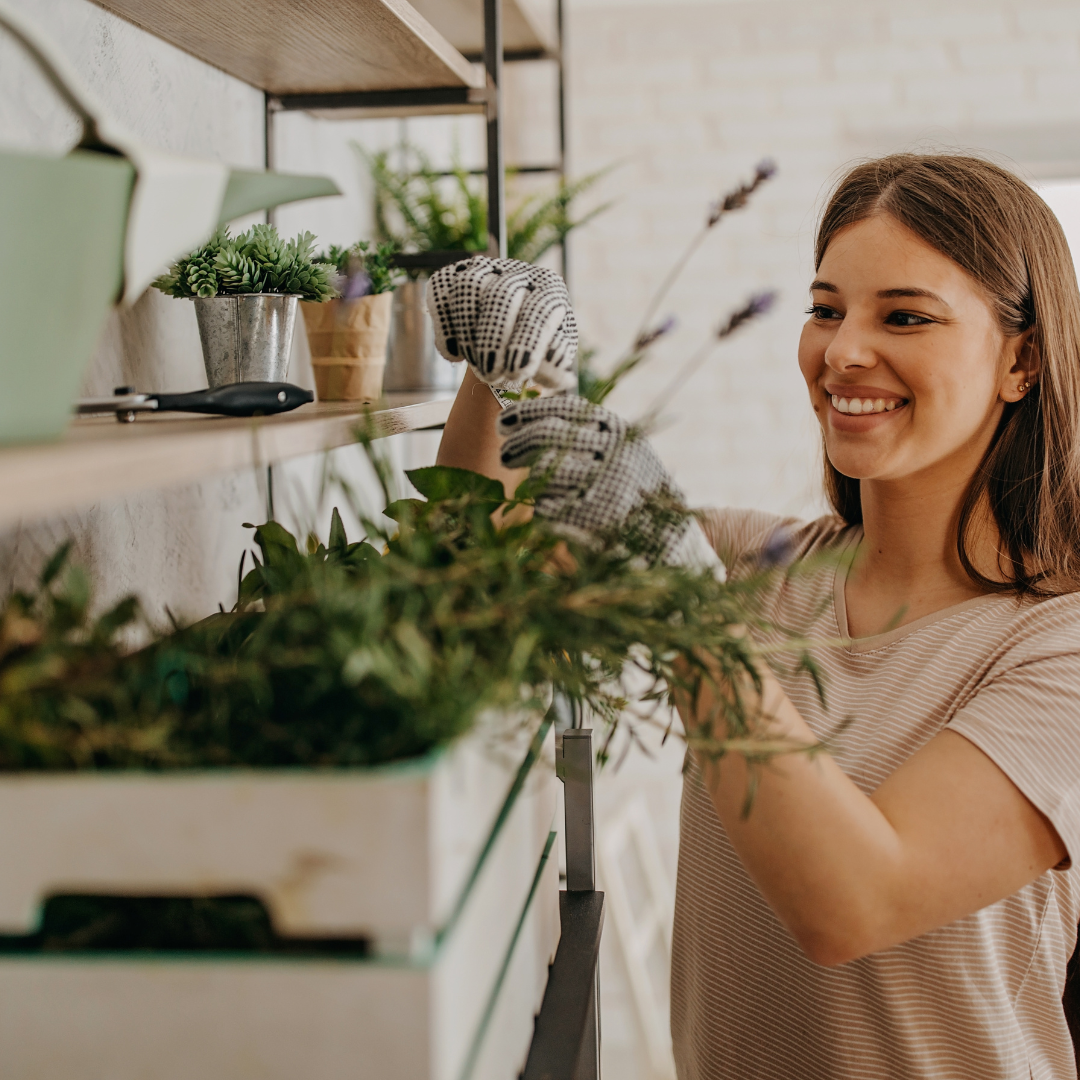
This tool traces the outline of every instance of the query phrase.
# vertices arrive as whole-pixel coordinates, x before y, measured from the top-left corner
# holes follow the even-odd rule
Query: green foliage
[[[226,295],[264,293],[300,295],[304,300],[322,302],[337,295],[330,278],[335,268],[312,257],[315,237],[306,231],[288,242],[284,242],[273,225],[258,224],[233,239],[225,227],[217,231],[205,245],[173,264],[169,271],[153,282],[154,287],[176,298],[209,297]]]
[[[485,710],[536,710],[552,687],[591,709],[614,732],[632,698],[655,704],[674,688],[695,688],[710,656],[725,674],[756,679],[752,647],[735,627],[755,622],[753,597],[784,574],[773,569],[748,582],[720,583],[710,574],[642,563],[637,540],[666,516],[686,514],[680,506],[653,506],[596,545],[568,544],[537,519],[496,529],[491,511],[511,505],[498,482],[464,470],[432,467],[408,474],[425,499],[400,499],[386,507],[396,533],[366,521],[369,542],[350,542],[336,510],[325,543],[312,535],[303,547],[277,522],[265,522],[254,531],[260,555],[242,580],[235,608],[157,636],[145,647],[129,653],[121,644],[124,630],[142,621],[136,601],[129,599],[92,619],[86,576],[66,566],[66,549],[57,552],[33,593],[14,593],[0,616],[0,769],[165,768],[207,766],[358,766],[420,755],[468,730]],[[737,694],[722,699],[729,740],[751,738],[754,719]],[[623,685],[629,670],[650,679],[644,698]],[[705,743],[720,754],[728,743]]]
[[[488,245],[486,201],[476,180],[456,160],[448,176],[436,171],[421,150],[409,147],[402,151],[408,164],[400,169],[391,166],[389,150],[372,154],[356,146],[368,165],[375,189],[375,218],[378,235],[395,241],[403,249],[419,251],[440,250],[486,251]],[[553,194],[528,196],[514,204],[507,216],[507,257],[534,263],[571,231],[583,225],[613,205],[608,202],[575,219],[571,215],[572,204],[611,170],[601,169],[570,184],[563,182]]]
[[[403,273],[393,266],[393,258],[399,249],[397,243],[391,240],[377,243],[373,246],[367,241],[360,240],[348,248],[332,244],[327,251],[321,252],[314,257],[316,262],[333,265],[339,276],[346,279],[359,274],[366,275],[370,283],[369,293],[376,294],[392,291],[403,277]]]

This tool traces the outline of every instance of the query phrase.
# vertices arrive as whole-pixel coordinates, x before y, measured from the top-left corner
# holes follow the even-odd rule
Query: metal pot
[[[399,391],[454,390],[460,385],[464,372],[464,363],[451,364],[436,353],[433,330],[425,305],[426,275],[406,282],[394,290],[391,314],[390,343],[383,383],[384,391]]]
[[[247,294],[194,299],[208,382],[211,388],[242,382],[285,382],[287,378],[298,300],[296,295],[266,294]]]

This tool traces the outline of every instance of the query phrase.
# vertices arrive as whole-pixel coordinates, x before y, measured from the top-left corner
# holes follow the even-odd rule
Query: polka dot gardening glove
[[[436,347],[441,355],[453,362],[465,359],[479,379],[494,387],[516,387],[530,379],[545,387],[567,391],[576,385],[575,361],[578,341],[577,328],[565,284],[556,272],[518,261],[477,256],[440,269],[429,279],[426,304],[434,325]]]
[[[649,564],[663,563],[723,573],[722,566],[696,520],[686,514],[684,498],[646,438],[617,415],[580,397],[564,395],[531,399],[511,406],[497,419],[498,430],[505,440],[501,453],[502,464],[510,468],[529,467],[536,487],[534,512],[568,536],[582,540],[616,533],[633,554],[641,555]]]

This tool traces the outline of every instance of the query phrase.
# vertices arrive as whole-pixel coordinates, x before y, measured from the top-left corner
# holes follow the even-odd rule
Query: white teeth
[[[834,394],[830,395],[832,406],[840,413],[855,415],[862,415],[892,411],[906,403],[903,399],[896,399],[842,398]]]

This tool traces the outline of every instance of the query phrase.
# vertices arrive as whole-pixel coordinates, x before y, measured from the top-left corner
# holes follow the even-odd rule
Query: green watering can
[[[0,150],[0,443],[56,438],[65,428],[85,370],[110,309],[118,302],[132,303],[169,262],[200,245],[217,226],[238,216],[293,201],[342,193],[330,179],[232,170],[220,163],[180,157],[146,147],[121,129],[94,103],[65,59],[20,15],[0,2],[0,24],[20,43],[84,124],[79,146],[62,159]],[[60,252],[62,257],[42,264],[42,252]]]

